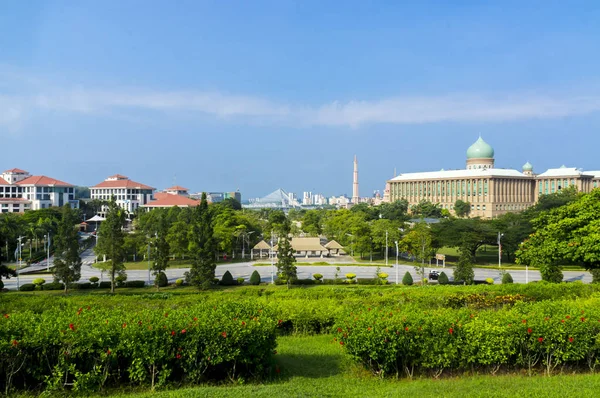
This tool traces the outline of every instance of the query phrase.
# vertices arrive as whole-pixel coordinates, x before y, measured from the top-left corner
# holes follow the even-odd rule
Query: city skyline
[[[580,2],[577,7],[564,4],[505,2],[501,6],[467,2],[463,4],[407,5],[386,2],[376,6],[350,1],[343,7],[317,2],[237,3],[236,7],[220,3],[184,4],[127,2],[81,2],[69,5],[56,1],[8,4],[0,17],[0,134],[4,168],[17,167],[49,175],[87,187],[116,172],[160,188],[172,185],[173,178],[194,190],[229,191],[239,189],[246,198],[263,196],[280,186],[292,192],[312,191],[329,195],[353,192],[349,160],[355,155],[360,159],[360,188],[364,194],[382,190],[395,169],[401,173],[462,167],[464,146],[481,133],[498,152],[497,168],[518,168],[527,160],[540,171],[564,165],[596,170],[596,148],[600,141],[599,55],[594,50],[598,44],[600,11],[595,2]]]

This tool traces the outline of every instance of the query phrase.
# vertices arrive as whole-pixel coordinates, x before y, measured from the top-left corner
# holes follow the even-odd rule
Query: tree
[[[169,264],[169,245],[167,241],[168,225],[167,214],[162,210],[157,214],[158,218],[156,226],[154,247],[156,251],[152,268],[154,276],[157,276],[165,271]],[[160,286],[156,282],[157,291]]]
[[[58,232],[54,240],[55,256],[53,272],[56,279],[63,282],[65,287],[65,295],[68,291],[68,285],[79,280],[81,276],[81,258],[79,254],[78,229],[78,218],[68,203],[62,207],[62,216],[58,226]]]
[[[428,201],[423,199],[417,204],[412,206],[411,211],[412,215],[416,217],[427,218],[442,218],[442,210],[439,204],[434,204]]]
[[[378,208],[379,213],[383,219],[387,219],[393,221],[398,221],[403,222],[408,220],[408,202],[405,198],[391,203],[382,203]]]
[[[474,272],[472,262],[472,257],[469,250],[464,248],[460,250],[460,255],[459,260],[455,268],[453,273],[455,281],[463,281],[464,284],[472,284],[474,280]]]
[[[189,250],[192,262],[190,270],[186,275],[187,282],[201,289],[208,289],[213,282],[215,275],[216,264],[215,259],[216,244],[213,235],[212,217],[207,205],[206,193],[202,193],[200,205],[195,208],[192,217],[192,224],[189,237]]]
[[[413,284],[413,279],[410,273],[410,272],[407,271],[403,277],[402,280],[402,284],[408,286]]]
[[[288,233],[289,229],[284,228],[280,230],[281,236],[279,239],[277,253],[277,262],[276,264],[279,276],[286,281],[288,289],[293,279],[297,278],[297,269],[295,265],[296,260],[294,256],[294,251],[291,244],[291,240]]]
[[[310,236],[320,236],[323,231],[321,223],[322,217],[323,212],[319,210],[308,210],[304,215],[302,219],[302,231],[303,231]]]
[[[98,242],[94,250],[97,255],[106,255],[110,260],[107,271],[109,272],[111,281],[111,293],[114,293],[115,285],[115,276],[118,274],[124,274],[124,269],[123,258],[125,254],[124,243],[124,234],[123,227],[126,218],[126,214],[124,210],[118,206],[113,198],[107,205],[108,209],[106,219],[100,226]]]
[[[587,194],[581,194],[573,201],[569,202],[563,206],[540,212],[538,216],[532,220],[534,232],[521,244],[520,248],[516,253],[516,262],[520,264],[528,264],[539,268],[543,280],[554,282],[562,281],[561,267],[565,264],[576,264],[582,266],[590,271],[600,268],[600,190],[596,189]]]
[[[454,206],[454,210],[457,217],[468,217],[470,213],[471,209],[471,206],[469,202],[467,202],[463,201],[459,199],[455,202]]]
[[[417,259],[421,261],[421,275],[424,277],[425,260],[429,260],[433,254],[432,235],[430,227],[424,222],[420,222],[415,224],[407,234],[403,238],[401,242],[403,247],[414,255]]]
[[[488,244],[493,245],[497,243],[497,232],[493,227],[491,220],[484,220],[477,218],[455,219],[451,218],[443,220],[439,223],[432,225],[433,234],[437,238],[439,246],[455,247],[468,252],[471,256],[471,261],[475,263],[477,250],[484,244]]]

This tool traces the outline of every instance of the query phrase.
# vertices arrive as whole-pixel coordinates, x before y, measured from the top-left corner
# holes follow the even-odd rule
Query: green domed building
[[[478,140],[468,148],[466,153],[467,157],[467,169],[488,169],[494,167],[494,151],[492,147],[481,138],[481,135]]]

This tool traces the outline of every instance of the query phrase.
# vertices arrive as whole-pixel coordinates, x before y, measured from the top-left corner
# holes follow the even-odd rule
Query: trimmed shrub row
[[[13,391],[39,386],[48,391],[68,389],[81,393],[88,393],[105,388],[131,384],[156,387],[170,383],[186,383],[242,377],[259,377],[269,371],[275,343],[277,322],[258,306],[241,303],[229,303],[217,306],[196,305],[174,310],[140,308],[135,299],[115,308],[93,305],[61,310],[55,309],[38,313],[26,311],[5,314],[0,319],[0,363],[0,385],[1,391]]]
[[[399,310],[393,307],[365,308],[350,313],[336,325],[336,339],[348,352],[356,360],[375,373],[382,375],[396,375],[405,374],[410,377],[414,372],[439,375],[445,369],[490,371],[494,374],[500,367],[525,369],[529,372],[540,369],[549,375],[557,366],[567,365],[574,369],[587,368],[593,370],[600,362],[600,299],[590,299],[583,302],[564,302],[523,303],[497,311],[490,310],[477,312],[468,309],[452,310],[446,309],[426,312]]]

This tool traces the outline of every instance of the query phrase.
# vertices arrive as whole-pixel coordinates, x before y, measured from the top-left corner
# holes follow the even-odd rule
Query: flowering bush
[[[414,371],[440,373],[445,369],[480,369],[495,372],[501,367],[519,367],[529,371],[541,367],[549,375],[557,365],[571,364],[573,368],[588,367],[593,370],[600,361],[600,299],[590,299],[584,302],[565,301],[561,302],[521,303],[497,311],[491,310],[475,312],[467,308],[454,310],[444,309],[430,311],[416,310],[399,310],[390,307],[368,308],[350,313],[335,325],[336,338],[355,359],[374,372],[380,374],[394,374],[405,373],[411,377]]]
[[[45,385],[47,390],[59,390],[69,385],[77,392],[97,391],[107,386],[131,383],[155,387],[170,382],[195,382],[264,374],[270,363],[275,344],[277,322],[258,306],[241,303],[227,303],[217,306],[205,305],[192,305],[168,311],[142,306],[131,300],[126,306],[97,305],[61,310],[54,309],[38,313],[27,310],[4,315],[0,320],[0,373],[7,376],[0,378],[0,388],[4,391],[16,390],[34,385]]]

